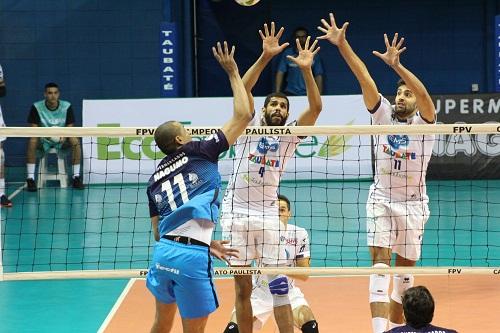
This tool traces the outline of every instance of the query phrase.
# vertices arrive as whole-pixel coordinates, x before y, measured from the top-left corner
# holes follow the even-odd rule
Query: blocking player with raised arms
[[[434,141],[434,135],[376,135],[374,154],[376,163],[374,182],[370,188],[367,206],[367,240],[372,260],[373,266],[379,268],[388,268],[391,264],[392,252],[396,253],[395,266],[414,266],[421,256],[421,247],[424,225],[429,218],[428,199],[425,180],[427,167],[432,153]],[[372,53],[381,59],[397,73],[401,79],[398,83],[394,106],[379,93],[376,85],[365,65],[350,47],[345,35],[348,23],[344,23],[340,29],[336,24],[334,17],[330,12],[330,22],[322,20],[323,27],[317,28],[326,34],[318,38],[328,40],[337,47],[361,86],[364,102],[371,115],[373,124],[382,125],[402,125],[435,124],[436,118],[434,105],[425,87],[420,80],[400,63],[400,54],[407,48],[402,46],[404,39],[398,39],[397,32],[390,44],[386,34],[384,36],[386,52],[382,54],[376,51]],[[390,274],[374,274],[370,276],[369,293],[373,332],[385,332],[388,315],[390,321],[389,328],[403,325],[403,314],[401,295],[413,285],[413,276],[409,274],[395,274],[393,278],[393,290],[389,299],[388,291],[390,282]]]
[[[226,41],[222,47],[219,42],[213,50],[214,56],[228,75],[234,98],[233,103],[234,107],[233,116],[221,129],[204,141],[193,141],[180,122],[170,121],[159,126],[155,132],[155,141],[161,151],[167,155],[159,164],[149,181],[147,192],[152,225],[157,242],[155,248],[151,267],[147,276],[147,286],[156,299],[156,317],[151,332],[170,332],[177,306],[181,314],[184,333],[197,333],[204,332],[208,315],[218,307],[218,302],[212,279],[211,253],[222,259],[229,255],[237,256],[237,251],[224,247],[223,243],[211,240],[214,227],[219,215],[219,203],[218,196],[221,185],[221,179],[218,169],[218,156],[229,148],[243,132],[252,116],[246,92],[234,59],[234,47],[229,51]]]
[[[231,241],[230,246],[239,250],[239,258],[230,258],[231,266],[248,266],[256,259],[260,259],[263,265],[276,265],[279,258],[285,258],[284,250],[279,244],[279,235],[280,225],[277,194],[281,177],[300,140],[295,136],[264,136],[259,138],[243,137],[238,139],[235,149],[236,154],[233,174],[229,182],[223,201],[221,223],[223,230],[223,238]],[[322,109],[321,97],[311,69],[314,56],[320,48],[316,48],[317,40],[312,43],[308,37],[303,48],[296,40],[298,52],[297,57],[288,56],[290,60],[294,61],[301,70],[306,85],[308,106],[293,124],[305,126],[314,125]],[[243,80],[252,110],[254,105],[252,90],[263,70],[272,58],[281,52],[289,43],[279,44],[279,40],[283,33],[283,27],[276,33],[274,21],[269,28],[265,23],[263,31],[259,31],[262,41],[263,50],[260,56],[244,75]],[[269,276],[269,284],[273,299],[275,318],[281,333],[293,333],[293,317],[288,296],[288,283],[285,275]],[[285,94],[273,93],[267,96],[259,116],[256,115],[250,125],[273,126],[285,126],[289,115],[289,101]],[[252,333],[252,309],[250,299],[252,288],[252,276],[235,276],[235,303],[236,313],[240,333]]]
[[[310,267],[310,248],[309,235],[305,229],[288,223],[291,216],[290,201],[285,195],[278,195],[280,220],[284,229],[281,233],[280,241],[283,243],[287,258],[282,260],[283,265],[299,267]],[[269,318],[273,311],[273,300],[269,288],[267,279],[257,274],[253,279],[253,286],[251,300],[253,315],[253,326],[254,330],[260,330]],[[295,286],[294,279],[289,279],[289,296],[293,315],[294,325],[304,333],[319,333],[318,325],[310,307],[299,287]],[[233,311],[231,319],[224,332],[225,333],[239,333],[235,312]],[[308,276],[294,275],[293,278],[306,281]]]

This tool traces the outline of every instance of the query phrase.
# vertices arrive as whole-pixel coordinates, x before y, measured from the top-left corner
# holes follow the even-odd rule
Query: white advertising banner
[[[144,127],[155,127],[168,120],[177,120],[188,126],[221,126],[231,117],[233,99],[229,97],[219,98],[178,98],[156,99],[106,100],[83,100],[83,126]],[[355,179],[361,177],[371,177],[372,172],[370,136],[334,136],[312,136],[305,139],[298,147],[294,158],[289,163],[284,177],[294,179]],[[156,165],[163,156],[157,149],[153,137],[93,138],[83,138],[84,170],[85,183],[126,183],[147,182]],[[345,96],[322,96],[323,110],[317,122],[318,125],[348,125],[352,124],[363,125],[370,123],[370,117],[364,105],[362,95],[349,95]],[[307,106],[307,97],[290,97],[290,114],[289,121],[295,120]],[[235,154],[233,148],[221,156],[220,168],[222,176],[231,174],[233,164],[230,157]],[[264,101],[264,97],[255,97],[255,106],[258,116]]]

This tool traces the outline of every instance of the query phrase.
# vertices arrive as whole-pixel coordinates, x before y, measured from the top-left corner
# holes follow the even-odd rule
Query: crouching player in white
[[[392,252],[396,254],[395,266],[414,266],[420,257],[424,226],[429,217],[428,202],[429,198],[426,192],[426,173],[435,140],[433,135],[406,135],[376,135],[374,141],[375,177],[369,193],[367,205],[367,240],[374,268],[388,268],[391,264]],[[346,39],[347,21],[340,29],[336,24],[333,14],[330,14],[330,23],[322,19],[323,26],[318,29],[326,34],[318,39],[326,39],[338,47],[341,54],[360,84],[365,104],[375,125],[433,125],[436,121],[434,104],[423,83],[412,73],[400,63],[400,55],[407,47],[402,47],[404,39],[399,39],[397,32],[391,42],[384,36],[386,51],[382,54],[374,50],[373,54],[381,59],[397,73],[401,79],[397,85],[395,105],[391,105],[379,92],[365,65],[352,49]],[[389,316],[389,328],[404,325],[401,295],[413,285],[413,276],[409,274],[395,274],[393,278],[393,290],[389,299],[390,274],[372,274],[370,278],[369,299],[372,316],[372,329],[374,333],[385,332]]]
[[[287,197],[278,194],[279,204],[280,220],[283,225],[283,234],[280,240],[284,243],[287,256],[287,266],[310,267],[310,246],[308,233],[305,229],[288,223],[291,216],[290,203]],[[253,314],[253,326],[254,330],[260,330],[265,324],[269,318],[273,313],[273,300],[268,282],[265,276],[254,276],[251,298],[251,302]],[[319,333],[318,324],[316,321],[311,309],[299,287],[295,286],[294,279],[288,279],[288,293],[293,313],[294,326],[298,328],[304,333]],[[239,333],[235,311],[233,310],[232,316],[230,321],[223,333]],[[308,275],[302,276],[297,275],[293,277],[304,281],[308,279]]]

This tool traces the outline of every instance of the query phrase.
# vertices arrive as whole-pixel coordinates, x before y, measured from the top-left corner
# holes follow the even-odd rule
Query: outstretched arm
[[[233,117],[221,128],[229,144],[232,145],[242,133],[248,124],[252,117],[252,112],[250,108],[247,95],[241,78],[239,74],[237,65],[234,59],[234,55],[235,47],[233,46],[230,52],[226,41],[224,44],[223,49],[219,41],[216,47],[212,47],[213,54],[221,66],[226,72],[229,78],[234,98],[233,99]]]
[[[230,264],[229,260],[228,262],[228,257],[232,257],[239,258],[239,250],[232,248],[226,247],[225,245],[229,244],[229,240],[212,240],[210,246],[210,254],[215,257],[226,262],[229,266]]]
[[[361,88],[363,96],[364,102],[368,110],[373,110],[380,100],[379,92],[375,83],[368,71],[365,65],[352,49],[345,36],[349,23],[345,22],[340,29],[337,25],[336,25],[333,13],[329,13],[330,23],[323,19],[321,21],[324,27],[319,27],[317,28],[325,34],[317,39],[325,39],[338,47],[340,53],[355,76]]]
[[[320,48],[316,46],[318,41],[316,40],[310,45],[311,36],[308,36],[303,49],[298,39],[296,39],[296,46],[299,54],[295,57],[290,55],[286,57],[294,62],[301,70],[305,83],[309,105],[307,109],[299,116],[297,123],[301,126],[309,126],[314,125],[322,109],[322,103],[320,93],[312,72],[312,65],[314,57]]]
[[[396,32],[390,45],[386,34],[384,34],[384,39],[386,47],[386,52],[383,54],[373,50],[373,54],[383,60],[388,65],[404,80],[407,87],[415,94],[417,106],[421,116],[424,120],[430,123],[434,123],[435,119],[435,108],[433,102],[424,85],[417,77],[400,63],[400,54],[406,50],[406,47],[402,47],[405,38],[401,38],[398,42],[398,34]]]
[[[259,33],[262,39],[262,52],[260,56],[252,66],[246,72],[243,77],[243,81],[246,91],[247,92],[251,110],[255,109],[254,108],[253,96],[251,91],[255,85],[264,69],[273,57],[283,51],[290,43],[284,43],[279,46],[279,40],[283,33],[284,29],[282,26],[276,34],[275,27],[275,23],[271,21],[271,30],[269,30],[268,25],[264,23],[264,32],[259,29]]]

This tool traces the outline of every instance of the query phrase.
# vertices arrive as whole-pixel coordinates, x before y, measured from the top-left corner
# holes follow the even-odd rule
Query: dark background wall
[[[286,29],[286,38],[290,36],[296,26],[306,26],[312,36],[318,36],[317,28],[321,18],[327,18],[329,11],[333,11],[339,25],[346,21],[351,22],[346,35],[353,48],[366,64],[383,93],[393,93],[396,76],[377,58],[372,55],[371,50],[384,50],[383,33],[391,35],[396,32],[405,37],[408,49],[402,56],[402,62],[419,75],[432,93],[470,93],[472,83],[478,83],[481,92],[491,92],[494,88],[494,70],[493,66],[494,46],[494,17],[498,12],[500,1],[492,0],[421,0],[417,1],[379,0],[296,1],[264,0],[252,7],[241,7],[230,1],[216,1],[204,0],[199,2],[200,72],[200,94],[214,96],[227,93],[227,87],[213,86],[215,76],[220,83],[224,79],[211,57],[209,46],[219,39],[227,39],[238,46],[237,52],[240,68],[246,69],[261,51],[260,39],[257,33],[264,23],[273,20]],[[320,53],[326,72],[325,94],[348,94],[359,93],[359,88],[353,76],[341,58],[336,48],[323,40]],[[266,94],[272,87],[273,75],[271,69],[264,73],[264,77],[257,89],[257,94]]]
[[[263,0],[254,7],[241,7],[232,0],[120,0],[2,0],[0,4],[0,62],[4,69],[8,95],[1,100],[5,120],[9,126],[25,126],[28,110],[33,102],[43,98],[43,85],[49,81],[56,81],[61,87],[61,98],[72,102],[76,112],[76,124],[81,124],[81,99],[147,98],[160,96],[159,49],[159,23],[164,20],[173,20],[180,25],[181,72],[181,96],[225,96],[230,94],[229,86],[223,72],[213,59],[210,48],[216,41],[225,39],[237,45],[237,59],[241,72],[245,71],[259,55],[262,46],[257,32],[265,22],[275,21],[286,28],[286,38],[299,25],[309,28],[312,35],[317,36],[316,28],[321,18],[326,18],[330,10],[335,12],[338,22],[349,21],[348,38],[353,47],[365,62],[383,93],[392,94],[397,77],[380,60],[371,55],[371,50],[383,50],[382,34],[398,32],[405,37],[408,49],[402,57],[402,62],[419,75],[432,93],[468,93],[472,83],[479,83],[480,92],[492,92],[494,87],[493,42],[494,16],[499,12],[500,0],[421,0],[417,1],[377,0],[311,0],[307,1]],[[325,94],[359,94],[359,86],[334,46],[322,41],[320,54],[325,68]],[[20,161],[24,159],[24,141],[9,139],[6,145],[7,163],[21,163],[11,156],[18,155]],[[264,95],[272,90],[274,62],[264,73],[255,90],[256,95]],[[197,40],[198,56],[196,60],[190,50]],[[196,40],[191,29],[194,21],[197,27]],[[198,84],[193,83],[197,76]]]

